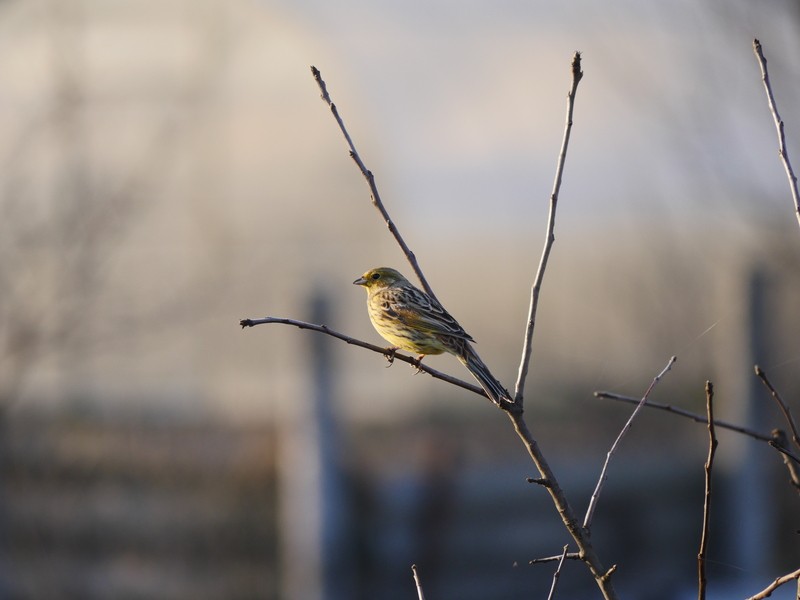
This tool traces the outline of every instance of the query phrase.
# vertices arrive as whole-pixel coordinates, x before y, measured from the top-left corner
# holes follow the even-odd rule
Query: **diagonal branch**
[[[701,424],[708,424],[707,417],[686,410],[675,406],[648,401],[645,405],[646,407],[660,410],[684,417]],[[770,435],[766,434],[741,426],[717,419],[714,423],[716,427],[722,428],[744,434],[760,441],[769,442],[774,438]],[[605,391],[595,391],[594,396],[601,399],[608,399],[630,404],[638,404],[641,399],[622,395]]]
[[[329,107],[348,145],[350,155],[360,170],[369,187],[373,205],[377,208],[391,233],[404,253],[427,294],[436,299],[436,297],[431,287],[428,283],[418,263],[414,253],[409,248],[384,206],[376,185],[374,175],[365,165],[355,147],[336,106],[332,101],[320,72],[316,67],[311,66],[311,72],[321,91],[321,98]]]
[[[770,82],[767,67],[767,61],[763,53],[760,41],[754,38],[753,45],[754,52],[759,62],[763,82],[767,96],[770,110],[774,120],[779,142],[779,154],[788,178],[791,192],[794,203],[796,216],[800,225],[800,195],[798,192],[798,183],[788,156],[784,131],[784,124],[778,112]]]
[[[715,427],[733,431],[767,443],[783,455],[783,460],[788,470],[792,485],[800,491],[800,472],[797,467],[800,462],[800,458],[793,454],[788,448],[788,444],[785,433],[781,430],[773,430],[771,434],[766,434],[746,427],[715,419],[714,423]],[[657,409],[684,417],[699,423],[708,424],[707,417],[674,406],[650,402],[646,402],[645,407]],[[593,394],[598,398],[609,399],[631,404],[639,404],[639,399],[603,391],[597,391]]]
[[[411,568],[417,591],[418,596],[418,600],[425,600],[424,594],[420,577],[419,576],[416,564],[413,564]]]
[[[746,599],[749,600],[763,600],[771,596],[774,591],[781,586],[794,580],[797,580],[800,586],[800,569],[783,576],[776,578],[769,586],[759,593]]]
[[[540,484],[548,491],[564,525],[574,540],[578,548],[577,556],[589,569],[605,600],[615,600],[617,596],[611,581],[611,577],[616,569],[616,564],[607,570],[601,562],[592,545],[589,531],[581,526],[563,491],[537,443],[530,432],[521,412],[513,412],[508,411],[507,415],[511,420],[517,434],[525,445],[529,455],[539,471],[542,479],[534,481]]]
[[[789,427],[792,434],[792,440],[796,447],[800,450],[800,435],[798,432],[796,424],[791,414],[791,411],[788,405],[782,398],[767,377],[766,373],[757,365],[754,368],[757,376],[767,388],[779,407]]]
[[[572,66],[572,83],[567,98],[567,110],[564,134],[557,164],[556,173],[550,200],[549,211],[545,242],[534,282],[531,289],[531,299],[520,364],[515,388],[514,401],[521,406],[523,402],[524,389],[529,369],[532,351],[532,341],[541,287],[550,254],[555,238],[554,232],[556,211],[566,157],[573,121],[574,102],[578,85],[583,75],[581,68],[581,52],[576,52],[573,57]]]
[[[588,529],[591,524],[599,497],[604,483],[607,478],[607,471],[611,460],[621,440],[630,428],[634,419],[642,407],[647,401],[648,397],[656,385],[660,380],[671,368],[677,359],[675,356],[672,356],[664,368],[652,381],[617,437],[607,455],[598,481],[589,503],[583,524],[583,529]]]
[[[705,477],[705,490],[701,541],[697,558],[698,562],[698,600],[705,600],[707,583],[706,574],[706,558],[709,534],[709,524],[712,484],[711,480],[714,456],[718,445],[715,431],[713,415],[713,384],[707,380],[705,389],[707,406],[709,441],[709,449],[706,463],[704,467]]]
[[[469,383],[432,368],[422,363],[416,358],[398,353],[392,350],[366,342],[331,329],[326,326],[292,319],[277,317],[266,317],[255,319],[243,319],[239,321],[242,328],[252,327],[263,324],[282,324],[294,326],[300,329],[305,329],[325,334],[343,341],[348,344],[360,347],[384,355],[392,363],[395,359],[409,364],[419,371],[427,373],[433,377],[482,396],[488,399],[486,392],[480,387]]]

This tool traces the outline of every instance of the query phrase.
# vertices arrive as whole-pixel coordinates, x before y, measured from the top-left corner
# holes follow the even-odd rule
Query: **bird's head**
[[[368,292],[372,290],[383,289],[399,282],[406,282],[406,278],[396,270],[388,267],[380,267],[369,270],[359,278],[354,281],[353,284],[363,286]]]

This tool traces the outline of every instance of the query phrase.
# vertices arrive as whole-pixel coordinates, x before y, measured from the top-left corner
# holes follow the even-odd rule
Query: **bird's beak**
[[[362,285],[360,286],[366,285],[367,281],[364,277],[360,277],[354,281],[353,284],[356,285]]]

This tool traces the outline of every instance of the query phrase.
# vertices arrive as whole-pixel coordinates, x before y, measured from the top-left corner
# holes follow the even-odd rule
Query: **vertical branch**
[[[589,529],[603,485],[607,478],[607,471],[611,460],[621,440],[630,428],[634,419],[646,401],[655,386],[660,380],[671,368],[677,359],[675,356],[672,356],[663,370],[655,377],[618,435],[607,455],[598,481],[586,512],[583,524],[583,529]]]
[[[713,384],[707,380],[705,389],[708,421],[709,443],[709,449],[705,469],[705,492],[702,531],[699,551],[697,556],[698,564],[698,600],[706,600],[706,560],[709,532],[709,522],[711,502],[711,480],[714,456],[718,443],[716,436],[713,415]]]
[[[384,206],[377,188],[374,176],[371,171],[367,169],[356,149],[335,104],[331,100],[324,81],[319,70],[311,65],[311,72],[321,91],[321,98],[329,107],[348,145],[350,155],[358,167],[369,186],[372,203],[379,211],[389,230],[404,253],[427,294],[435,299],[436,297],[419,266],[415,255],[410,249],[400,234],[396,226]]]
[[[523,402],[524,388],[528,372],[532,350],[532,340],[541,286],[552,246],[555,239],[554,232],[556,211],[566,156],[572,128],[575,97],[578,85],[583,75],[581,68],[581,57],[580,52],[575,52],[572,62],[572,83],[567,99],[567,111],[565,129],[557,164],[556,174],[550,200],[548,220],[545,242],[534,282],[531,291],[531,298],[527,324],[514,396],[514,402],[521,407]]]
[[[774,120],[779,142],[779,154],[788,178],[791,192],[794,203],[796,216],[800,225],[800,195],[798,192],[797,178],[794,173],[787,151],[784,130],[784,124],[778,112],[770,82],[767,67],[767,61],[763,53],[760,41],[754,38],[753,45],[754,52],[759,62],[763,82],[767,95],[769,107]]]

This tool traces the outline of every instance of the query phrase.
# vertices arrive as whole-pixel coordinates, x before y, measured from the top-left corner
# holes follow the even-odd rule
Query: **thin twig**
[[[566,560],[581,560],[580,554],[576,552],[571,553],[562,554],[545,557],[538,558],[529,560],[528,564],[531,565],[541,564],[560,561],[562,559],[562,555]]]
[[[774,439],[769,442],[769,445],[781,453],[783,462],[789,472],[790,482],[800,494],[800,471],[797,466],[800,465],[800,457],[796,456],[787,450],[788,441],[785,433],[781,430],[777,429],[772,431]]]
[[[416,564],[412,564],[411,568],[412,570],[414,580],[417,588],[418,600],[426,600],[424,595],[420,577],[419,576]]]
[[[583,529],[589,529],[591,524],[598,500],[604,483],[607,478],[607,471],[611,460],[621,440],[630,428],[634,419],[642,407],[647,401],[648,397],[656,385],[660,380],[671,368],[677,359],[676,356],[672,356],[664,368],[652,381],[649,386],[620,432],[607,454],[601,473],[587,509],[583,524]]]
[[[787,449],[786,435],[780,430],[775,430],[770,434],[766,434],[741,426],[717,419],[714,422],[715,427],[736,432],[767,443],[782,454],[784,463],[787,467],[792,484],[800,491],[800,474],[794,463],[800,463],[800,457],[796,456]],[[644,407],[657,409],[687,418],[698,423],[708,424],[707,417],[670,405],[662,404],[648,401]],[[631,404],[638,404],[640,399],[604,391],[595,391],[594,397],[613,400]]]
[[[548,600],[553,600],[557,586],[560,576],[562,567],[566,558],[569,545],[565,545],[563,548],[563,551],[559,559],[555,573],[554,571],[551,587],[547,599]]]
[[[796,447],[800,450],[800,436],[798,432],[796,424],[792,416],[790,408],[771,383],[767,377],[766,373],[756,364],[754,368],[757,376],[767,388],[773,398],[777,403],[789,427],[792,434],[792,440]]]
[[[404,240],[384,206],[376,185],[374,175],[365,165],[355,147],[336,106],[332,101],[320,72],[316,67],[311,66],[311,72],[321,91],[321,98],[329,107],[348,145],[350,155],[358,167],[369,186],[372,203],[379,211],[389,230],[404,253],[427,294],[436,298],[421,269],[414,254]]]
[[[686,410],[672,405],[665,404],[648,401],[645,405],[646,407],[660,410],[684,417],[701,424],[708,424],[707,417]],[[762,433],[748,428],[717,419],[714,423],[716,427],[738,432],[764,442],[770,442],[773,438],[771,435]],[[594,397],[602,399],[608,399],[630,404],[638,404],[642,399],[622,395],[606,391],[594,391]]]
[[[242,328],[251,327],[263,324],[282,324],[294,326],[300,329],[311,330],[337,338],[351,345],[357,346],[383,355],[391,361],[398,360],[411,365],[419,371],[427,373],[433,377],[482,396],[488,399],[486,392],[480,387],[469,383],[432,368],[421,362],[416,358],[395,352],[383,347],[372,344],[333,330],[326,326],[292,319],[277,317],[265,317],[256,319],[243,319],[239,322]]]
[[[794,454],[787,448],[788,442],[784,431],[776,428],[773,432],[773,439],[768,443],[770,445],[786,457],[795,463],[800,465],[800,457]]]
[[[767,67],[767,61],[763,53],[760,41],[754,38],[753,45],[754,52],[759,62],[763,82],[766,92],[771,113],[776,127],[779,144],[779,154],[788,178],[791,192],[795,207],[795,212],[800,225],[800,195],[798,192],[798,183],[788,156],[784,131],[784,123],[778,112],[770,82]]]
[[[556,211],[566,157],[573,121],[574,102],[578,85],[583,76],[581,68],[581,52],[575,52],[571,65],[572,75],[572,82],[567,98],[567,110],[565,128],[561,148],[558,158],[555,178],[550,199],[546,238],[534,282],[531,289],[531,297],[528,317],[523,346],[514,395],[514,401],[521,406],[523,402],[524,389],[529,369],[532,351],[532,341],[541,287],[550,254],[555,238],[554,232]]]
[[[706,576],[706,558],[709,534],[709,523],[711,503],[712,479],[713,460],[718,444],[715,431],[713,415],[713,384],[707,380],[705,389],[708,420],[709,446],[707,460],[704,467],[705,475],[705,489],[702,530],[699,552],[697,557],[698,563],[698,600],[705,600],[707,583]]]
[[[350,155],[356,164],[369,186],[372,203],[380,213],[385,223],[403,252],[427,294],[436,300],[436,296],[421,269],[415,255],[408,246],[390,216],[382,201],[372,172],[367,168],[360,156],[337,108],[332,100],[319,70],[311,65],[311,72],[320,90],[322,99],[329,107],[343,135],[348,146]],[[521,411],[523,406],[516,404],[509,398],[500,400],[500,408],[507,411]]]
[[[757,594],[746,599],[747,600],[763,600],[768,597],[779,587],[794,580],[797,580],[800,586],[800,568],[798,570],[778,578],[762,591]]]

